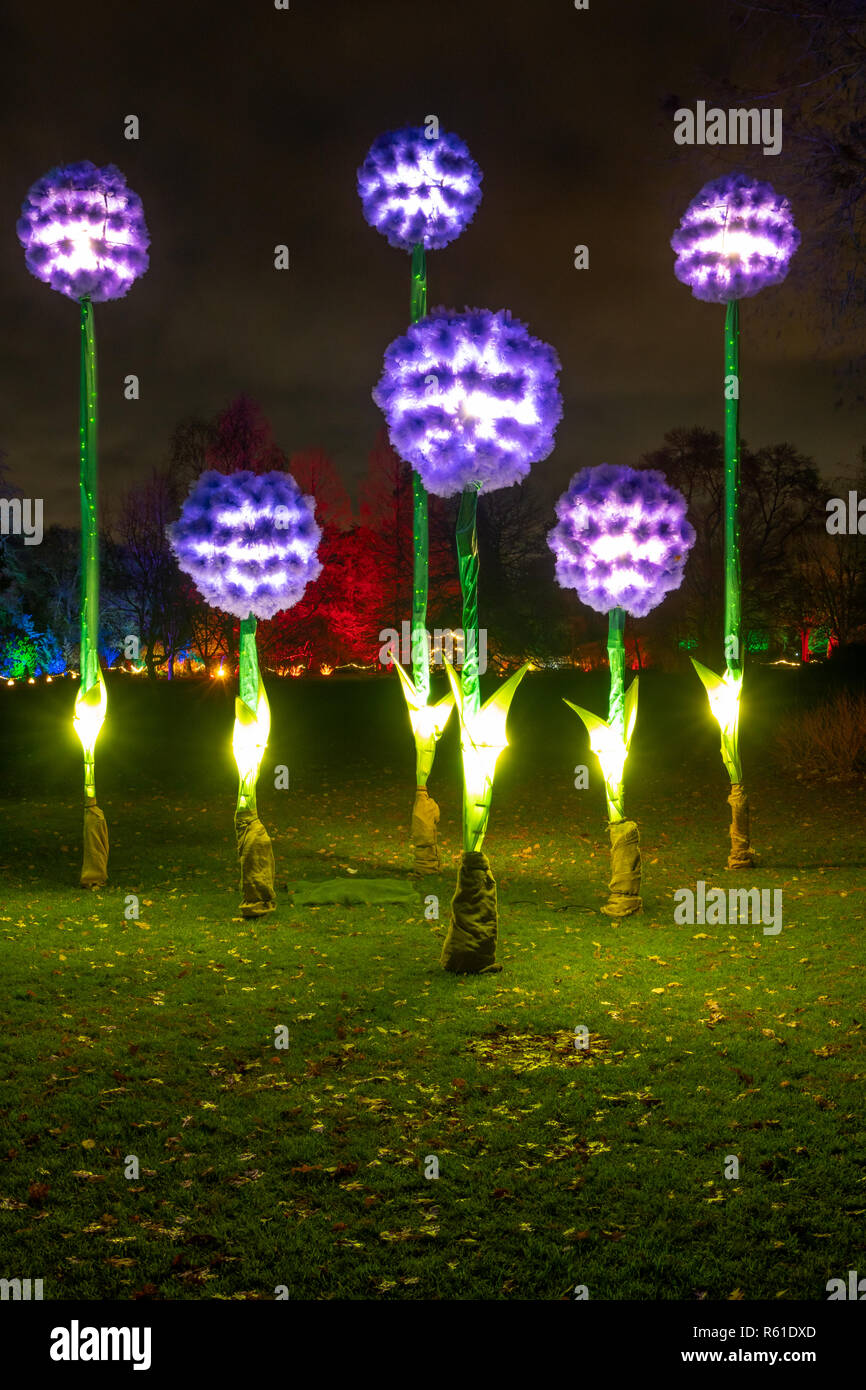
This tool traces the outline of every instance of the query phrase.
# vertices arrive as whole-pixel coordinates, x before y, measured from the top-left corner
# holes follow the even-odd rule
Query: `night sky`
[[[742,37],[720,4],[697,0],[593,0],[587,13],[565,0],[457,3],[293,0],[287,13],[265,0],[218,3],[33,5],[32,0],[7,0],[1,27],[0,277],[5,307],[0,363],[1,443],[13,483],[45,503],[45,526],[77,519],[78,316],[75,305],[28,275],[14,228],[28,186],[55,164],[83,159],[118,164],[143,200],[152,240],[150,269],[122,301],[96,306],[101,412],[101,481],[106,504],[165,461],[171,429],[185,416],[212,416],[242,390],[259,401],[286,453],[322,446],[354,486],[382,419],[370,396],[386,345],[408,324],[408,259],[363,221],[354,171],[379,132],[436,117],[463,138],[484,172],[484,201],[460,239],[428,258],[430,305],[505,307],[560,352],[565,412],[554,454],[536,469],[536,482],[552,500],[578,468],[603,462],[634,463],[677,424],[721,428],[722,309],[698,302],[674,277],[669,239],[685,206],[706,180],[740,163],[736,150],[680,149],[674,144],[672,106],[714,101],[741,57]],[[839,355],[801,252],[787,281],[742,307],[742,433],[752,446],[789,440],[815,458],[825,475],[853,468],[866,433],[856,408],[837,408]],[[786,193],[785,153],[763,159],[760,174]],[[141,139],[128,143],[122,134],[127,114],[140,117]],[[123,400],[123,377],[140,376],[141,400]],[[574,244],[589,245],[590,270],[573,269]],[[291,250],[288,272],[272,267],[277,242]],[[805,243],[809,222],[794,204]]]

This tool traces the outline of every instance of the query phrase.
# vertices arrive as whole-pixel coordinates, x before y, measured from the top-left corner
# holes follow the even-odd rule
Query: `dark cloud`
[[[43,6],[8,0],[2,28],[0,255],[6,329],[0,342],[3,446],[16,482],[46,502],[46,524],[77,516],[77,320],[74,306],[29,277],[13,229],[28,185],[57,162],[85,158],[119,164],[144,202],[152,238],[150,270],[123,301],[96,307],[101,387],[101,471],[107,501],[163,460],[173,425],[190,414],[211,415],[242,390],[259,400],[287,452],[323,445],[351,481],[359,477],[381,418],[370,397],[386,344],[404,328],[408,315],[408,261],[364,223],[355,190],[355,169],[379,131],[435,115],[464,138],[485,173],[483,203],[464,237],[430,258],[430,304],[505,306],[556,347],[563,362],[564,419],[541,481],[554,495],[580,465],[632,462],[677,423],[719,426],[721,311],[696,302],[673,277],[669,237],[691,195],[712,174],[701,151],[674,148],[672,103],[713,95],[701,74],[724,69],[729,38],[722,7],[675,0],[659,5],[599,0],[580,13],[565,0],[524,3],[333,3],[293,0],[287,13],[262,0],[234,3]],[[829,471],[851,464],[861,441],[853,414],[833,411],[835,362],[813,326],[792,312],[797,287],[782,286],[743,308],[743,432],[754,445],[789,437]],[[124,402],[121,382],[129,371],[141,377],[141,401]],[[590,246],[590,271],[574,271],[572,247]],[[140,116],[141,140],[123,140],[123,117]],[[273,270],[273,246],[290,247],[291,270]]]

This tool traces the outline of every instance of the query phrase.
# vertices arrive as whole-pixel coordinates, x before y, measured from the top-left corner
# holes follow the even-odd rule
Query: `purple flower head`
[[[314,581],[323,570],[316,553],[322,532],[315,521],[315,499],[303,495],[291,475],[278,471],[259,475],[246,471],[227,474],[206,470],[193,484],[178,521],[166,530],[181,569],[191,577],[207,603],[237,617],[267,619],[299,602],[308,583]]]
[[[562,588],[575,588],[582,602],[601,614],[619,606],[634,617],[643,617],[660,603],[666,594],[681,585],[687,555],[697,536],[686,517],[686,501],[680,492],[668,484],[662,472],[603,464],[577,473],[556,506],[558,525],[548,534],[548,543],[556,558],[556,580]]]
[[[512,485],[526,478],[532,464],[547,457],[553,449],[555,428],[563,414],[558,379],[560,364],[553,347],[531,336],[524,324],[511,318],[508,310],[468,309],[462,313],[440,309],[415,323],[386,349],[383,374],[372,396],[385,414],[393,447],[417,470],[428,492],[445,498],[476,484],[491,490]]]
[[[787,274],[790,261],[800,242],[788,201],[777,195],[769,183],[756,181],[742,174],[731,174],[707,183],[688,207],[670,245],[678,253],[674,272],[680,281],[690,286],[695,297],[703,301],[720,303],[752,296],[767,286],[782,282]]]
[[[139,197],[127,187],[123,174],[112,164],[100,169],[88,160],[54,168],[29,189],[16,230],[25,252],[26,265],[32,274],[66,296],[78,300],[86,296],[96,302],[124,297],[133,282],[148,269],[149,237]]]
[[[427,249],[440,249],[455,239],[472,219],[480,201],[482,173],[471,157],[465,143],[453,133],[441,132],[434,138],[428,138],[423,126],[385,133],[375,141],[357,174],[357,184],[366,221],[386,236],[390,245],[409,251],[419,241]]]

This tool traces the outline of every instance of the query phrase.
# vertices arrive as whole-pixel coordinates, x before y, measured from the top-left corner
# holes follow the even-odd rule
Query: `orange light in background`
[[[320,674],[323,676],[330,676],[333,672],[334,668],[330,665],[326,664],[320,667]]]
[[[295,677],[301,676],[305,668],[301,665],[297,664],[291,666],[289,669],[290,676]]]

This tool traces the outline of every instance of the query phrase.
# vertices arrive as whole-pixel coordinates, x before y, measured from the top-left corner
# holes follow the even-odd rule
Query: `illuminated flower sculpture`
[[[725,600],[724,636],[726,671],[722,677],[693,659],[694,666],[706,689],[712,712],[720,724],[722,757],[731,780],[731,848],[727,864],[728,869],[748,868],[753,862],[750,835],[749,801],[743,785],[739,746],[739,706],[743,677],[741,646],[741,589],[739,539],[739,301],[783,280],[800,240],[787,199],[779,197],[770,185],[736,173],[708,182],[689,206],[670,243],[677,254],[675,274],[702,301],[725,304],[724,398],[725,402]]]
[[[366,222],[386,236],[391,246],[411,252],[418,243],[426,249],[442,249],[459,236],[473,217],[481,199],[481,173],[463,141],[455,134],[417,127],[385,133],[374,142],[356,176]]]
[[[575,589],[582,601],[597,612],[609,614],[608,645],[610,689],[607,721],[567,701],[584,723],[604,776],[611,845],[610,897],[602,911],[617,920],[640,910],[641,862],[637,824],[624,816],[624,770],[637,713],[638,679],[624,689],[624,631],[626,614],[643,618],[681,584],[687,555],[695,540],[695,532],[686,517],[686,501],[659,472],[603,465],[578,472],[556,506],[558,523],[547,539],[556,559],[556,578],[561,587]]]
[[[474,487],[501,488],[524,480],[534,462],[548,456],[553,447],[555,429],[562,412],[558,382],[559,362],[552,348],[531,336],[523,324],[511,318],[510,312],[475,309],[452,315],[439,310],[413,326],[385,352],[385,370],[374,397],[386,415],[393,447],[417,469],[427,490],[444,498]]]
[[[104,815],[95,798],[95,745],[106,714],[107,695],[98,655],[99,621],[98,481],[97,456],[97,377],[93,303],[124,297],[133,282],[147,270],[149,238],[139,197],[127,187],[124,177],[115,166],[98,167],[87,161],[54,168],[30,188],[16,228],[28,268],[35,277],[80,304],[81,373],[80,378],[80,471],[81,537],[80,682],[72,722],[83,746],[85,794],[84,837],[81,886],[99,888],[107,882],[109,843]]]
[[[411,254],[410,321],[414,324],[427,313],[426,250],[442,248],[455,239],[473,217],[481,198],[481,173],[459,136],[438,130],[438,123],[431,120],[427,126],[389,132],[376,139],[356,177],[365,219],[386,237],[390,244]],[[450,693],[433,705],[429,704],[430,686],[427,617],[429,556],[427,492],[419,474],[413,471],[413,593],[411,627],[412,680],[396,661],[416,746],[416,790],[412,816],[412,837],[415,872],[425,873],[441,868],[437,831],[439,809],[426,790],[437,743],[449,717],[453,701]]]
[[[53,169],[29,189],[16,230],[26,252],[26,265],[33,275],[70,299],[100,302],[124,297],[135,280],[147,270],[149,238],[139,197],[127,187],[124,175],[112,164],[100,169],[88,160]]]
[[[224,474],[208,470],[192,486],[178,521],[166,531],[181,569],[191,577],[207,603],[240,619],[239,687],[232,745],[240,779],[235,819],[238,855],[241,864],[242,916],[255,918],[273,910],[275,903],[272,843],[257,813],[256,784],[270,728],[270,709],[257,661],[256,623],[298,603],[307,585],[318,577],[322,568],[316,552],[322,534],[315,520],[315,499],[303,496],[293,478],[284,472]]]
[[[670,244],[677,253],[674,275],[691,289],[695,297],[705,302],[728,303],[757,294],[760,290],[785,280],[791,258],[801,242],[788,201],[778,196],[771,185],[737,173],[708,182],[689,206]]]
[[[386,350],[384,372],[373,396],[386,415],[392,444],[419,472],[428,489],[444,497],[461,493],[456,539],[463,604],[464,659],[459,684],[451,666],[447,669],[460,715],[464,779],[463,810],[463,856],[442,956],[442,966],[451,971],[473,973],[496,970],[495,953],[498,922],[495,882],[482,847],[487,828],[496,760],[507,745],[505,722],[511,700],[528,667],[527,663],[481,706],[478,664],[478,562],[476,520],[478,493],[514,484],[553,449],[555,428],[562,414],[556,353],[507,313],[475,309],[459,314],[440,310],[415,324]]]

